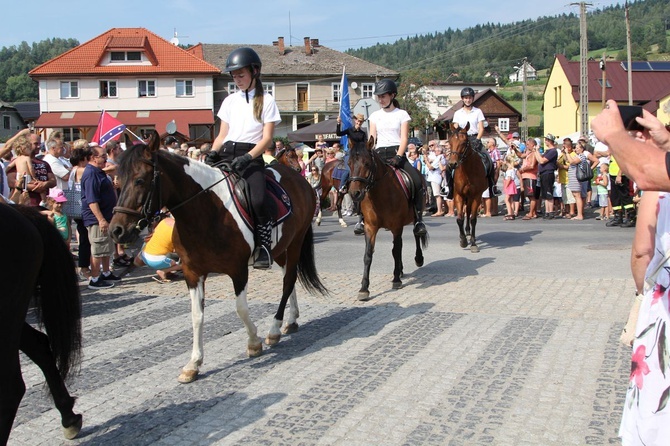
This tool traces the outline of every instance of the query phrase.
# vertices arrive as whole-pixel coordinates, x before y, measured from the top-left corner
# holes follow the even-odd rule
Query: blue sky
[[[395,41],[404,37],[457,28],[462,29],[487,22],[506,23],[565,13],[579,13],[579,7],[566,0],[485,0],[457,2],[453,0],[420,0],[415,3],[408,0],[327,1],[319,0],[220,1],[202,0],[115,0],[111,2],[76,0],[61,2],[50,0],[32,0],[20,14],[17,9],[4,16],[0,47],[15,46],[26,40],[29,44],[53,37],[76,38],[82,43],[114,27],[143,27],[169,40],[176,29],[182,44],[210,43],[247,43],[270,44],[280,36],[284,37],[287,44],[302,45],[303,37],[318,38],[321,44],[340,51]],[[593,0],[590,8],[595,9],[623,2],[606,0]]]

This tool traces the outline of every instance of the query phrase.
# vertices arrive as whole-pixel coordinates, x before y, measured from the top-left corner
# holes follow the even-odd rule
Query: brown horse
[[[457,123],[451,123],[451,133],[449,140],[451,146],[450,151],[446,154],[449,165],[453,174],[453,182],[454,208],[457,214],[457,220],[460,236],[460,245],[463,249],[469,245],[464,228],[464,215],[467,220],[467,225],[470,229],[470,250],[474,253],[479,252],[479,248],[476,244],[476,228],[478,212],[482,199],[482,193],[488,188],[488,182],[484,165],[480,156],[472,147],[469,141],[467,133],[469,126],[469,122],[465,128],[459,128]]]
[[[223,273],[231,277],[237,302],[237,312],[244,324],[248,335],[247,352],[250,357],[262,354],[262,342],[250,317],[246,298],[250,263],[254,246],[254,231],[245,223],[244,212],[236,206],[237,198],[227,179],[233,174],[159,149],[158,135],[154,133],[147,144],[136,144],[125,151],[119,159],[118,172],[122,187],[110,226],[110,234],[118,243],[128,243],[136,240],[142,227],[147,224],[164,207],[170,210],[176,222],[172,240],[182,262],[185,280],[190,294],[194,337],[191,357],[178,379],[181,383],[191,382],[196,379],[203,357],[204,286],[208,273]],[[314,261],[313,236],[311,223],[315,207],[315,196],[308,182],[293,170],[279,163],[266,168],[266,172],[282,186],[289,198],[292,208],[287,217],[273,230],[272,253],[276,263],[283,268],[283,286],[280,304],[265,342],[270,346],[279,342],[282,333],[291,333],[297,330],[298,309],[295,288],[297,278],[308,291],[328,293],[318,277]],[[290,309],[287,324],[282,328],[285,307],[290,297]]]
[[[349,182],[349,191],[354,201],[360,202],[361,209],[365,222],[365,238],[366,244],[364,258],[364,270],[361,288],[358,294],[358,300],[366,300],[370,299],[369,286],[369,275],[377,233],[381,227],[390,230],[393,236],[393,244],[392,253],[394,260],[394,268],[392,286],[394,290],[402,287],[401,277],[403,273],[402,252],[402,235],[404,226],[415,223],[415,213],[413,204],[408,200],[402,187],[395,174],[395,169],[387,165],[373,150],[375,142],[372,137],[366,142],[355,143],[349,153],[349,166],[351,170],[351,176]],[[420,236],[414,236],[416,245],[415,262],[418,267],[423,266],[424,260],[421,247],[426,248],[428,243],[428,235]]]
[[[276,153],[275,157],[277,161],[281,164],[285,165],[299,172],[303,169],[302,168],[299,162],[299,159],[295,150],[290,148],[285,148]]]
[[[333,178],[333,174],[335,169],[344,164],[344,162],[340,160],[333,160],[326,163],[321,173],[321,188],[322,192],[320,198],[323,202],[328,196],[332,187],[337,191],[337,199],[335,204],[337,211],[339,224],[343,227],[348,227],[347,223],[343,220],[341,208],[344,194],[340,193],[339,191],[341,184],[340,179]],[[320,225],[322,217],[321,209],[316,219],[317,225]]]

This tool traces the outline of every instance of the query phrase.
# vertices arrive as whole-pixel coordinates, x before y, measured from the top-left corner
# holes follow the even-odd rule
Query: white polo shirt
[[[280,123],[281,119],[279,111],[273,96],[265,92],[263,98],[263,111],[261,117],[262,122],[258,122],[253,115],[253,99],[255,90],[249,91],[249,102],[247,103],[244,91],[239,91],[228,96],[223,102],[217,115],[221,120],[229,125],[229,130],[224,142],[229,141],[248,143],[258,143],[262,139],[264,123]]]

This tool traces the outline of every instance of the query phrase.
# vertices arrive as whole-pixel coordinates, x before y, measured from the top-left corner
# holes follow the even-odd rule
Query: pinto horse
[[[3,248],[8,256],[0,271],[0,345],[0,439],[0,446],[7,443],[15,416],[26,388],[21,374],[19,350],[23,351],[42,370],[56,406],[60,413],[64,436],[68,439],[75,439],[82,426],[82,416],[72,411],[75,401],[69,394],[64,382],[78,367],[81,353],[81,307],[79,289],[73,259],[61,236],[52,224],[35,210],[27,207],[0,204],[0,232],[11,236],[3,238]],[[26,321],[30,300],[35,297],[37,319],[45,329],[46,335],[29,325]]]
[[[484,165],[480,156],[471,145],[467,134],[469,123],[463,128],[459,128],[457,123],[451,123],[450,150],[447,154],[447,159],[453,175],[453,184],[454,208],[457,214],[456,220],[459,228],[460,240],[460,245],[463,249],[469,245],[464,228],[464,219],[467,219],[467,228],[470,228],[470,250],[474,253],[480,252],[476,242],[476,228],[478,212],[482,199],[482,194],[488,187],[488,181]]]
[[[320,198],[323,202],[328,196],[331,188],[335,188],[337,195],[336,203],[330,203],[335,205],[337,209],[339,223],[343,228],[348,226],[342,216],[341,205],[342,207],[342,200],[345,195],[339,192],[341,184],[340,179],[334,178],[333,174],[335,170],[339,166],[343,165],[344,161],[340,160],[333,160],[326,163],[321,173],[321,188],[322,192]],[[321,209],[316,219],[317,226],[320,224],[322,217]]]
[[[122,187],[110,226],[110,234],[118,243],[128,243],[137,239],[141,228],[166,206],[175,218],[173,241],[182,263],[184,277],[190,294],[193,330],[193,345],[191,357],[178,378],[179,382],[186,383],[196,380],[203,359],[204,285],[208,273],[225,273],[233,280],[237,312],[244,324],[248,335],[247,352],[250,358],[262,354],[262,342],[250,317],[247,301],[249,270],[254,244],[254,231],[245,224],[244,213],[236,204],[238,200],[227,178],[233,174],[159,149],[159,137],[154,132],[147,143],[135,144],[124,152],[119,159],[118,174]],[[317,273],[314,261],[313,235],[311,223],[315,207],[315,195],[308,182],[293,170],[279,163],[266,168],[266,172],[280,184],[290,199],[292,210],[273,230],[272,243],[273,258],[283,269],[283,286],[281,300],[265,342],[269,345],[278,344],[281,335],[297,331],[298,308],[295,287],[297,278],[308,291],[327,292]],[[290,307],[288,321],[282,329],[285,308],[290,297]]]
[[[392,289],[400,289],[402,285],[401,278],[403,274],[402,251],[402,235],[404,226],[415,223],[415,215],[414,206],[408,198],[395,174],[395,169],[387,165],[373,150],[375,142],[372,137],[366,142],[355,142],[349,153],[349,166],[351,170],[351,175],[349,181],[349,191],[354,201],[360,202],[361,210],[364,217],[365,237],[364,271],[361,288],[358,294],[358,300],[370,300],[369,285],[369,275],[377,233],[381,227],[390,230],[393,236],[393,244],[392,253],[394,260],[394,265]],[[414,261],[418,267],[423,266],[424,261],[422,249],[427,247],[428,241],[428,235],[415,236],[416,249]]]

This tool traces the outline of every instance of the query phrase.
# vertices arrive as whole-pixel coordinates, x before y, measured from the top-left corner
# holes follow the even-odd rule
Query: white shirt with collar
[[[468,123],[471,125],[468,131],[468,135],[477,135],[479,131],[478,123],[485,121],[484,113],[478,108],[473,106],[469,112],[464,107],[458,110],[454,113],[453,122],[457,122],[460,128],[465,128]]]

